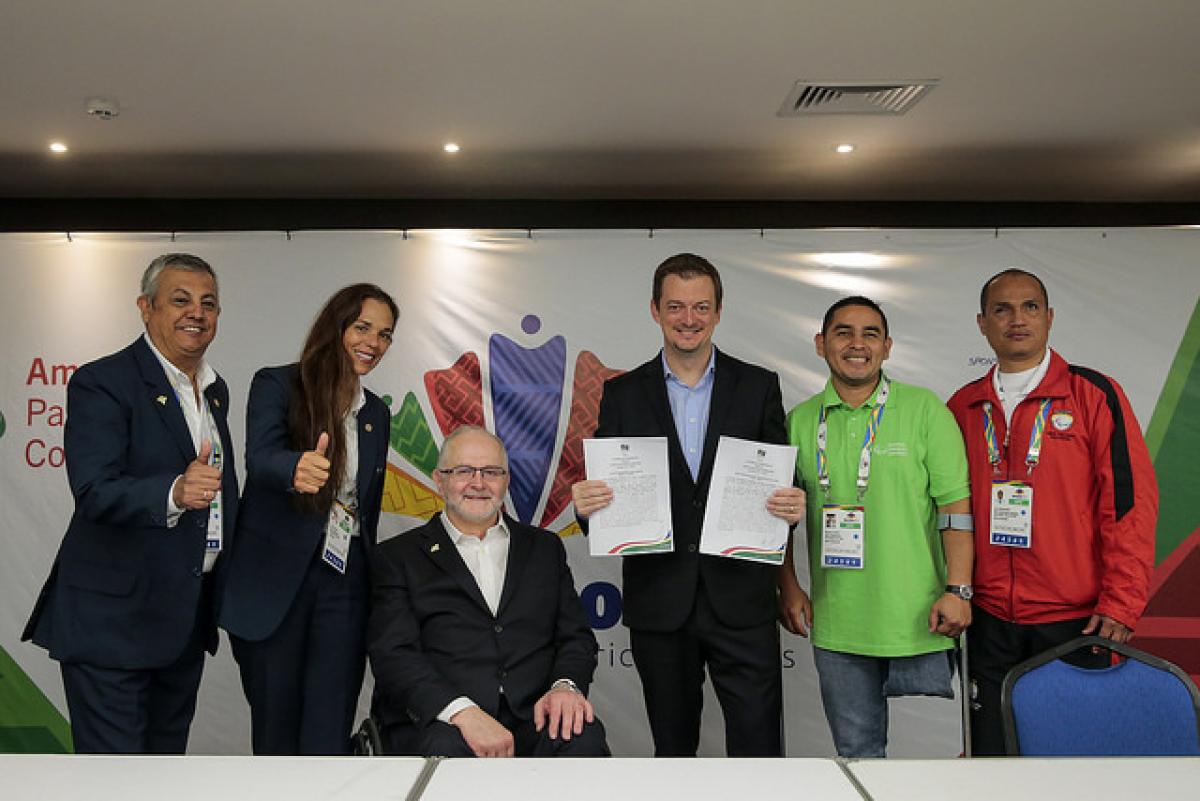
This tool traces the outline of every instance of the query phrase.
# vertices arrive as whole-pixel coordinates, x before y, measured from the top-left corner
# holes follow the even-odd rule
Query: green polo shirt
[[[909,656],[952,648],[953,640],[927,631],[930,607],[944,591],[945,571],[941,536],[936,527],[936,508],[969,497],[968,467],[961,432],[947,407],[929,390],[892,381],[886,407],[873,444],[868,487],[862,502],[866,517],[864,569],[820,568],[822,505],[827,504],[857,505],[856,478],[864,437],[878,390],[857,410],[846,405],[828,381],[824,392],[795,407],[788,415],[789,442],[798,447],[797,478],[807,493],[807,525],[814,614],[812,644],[827,650],[882,657]],[[826,407],[828,468],[831,486],[827,497],[818,484],[816,439],[821,406]]]

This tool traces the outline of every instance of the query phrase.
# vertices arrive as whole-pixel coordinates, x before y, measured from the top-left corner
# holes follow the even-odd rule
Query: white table
[[[420,758],[262,757],[39,755],[0,755],[0,780],[3,798],[43,801],[263,801],[267,799],[286,799],[290,801],[404,801],[426,762]]]
[[[768,801],[803,798],[825,801],[863,801],[860,794],[838,764],[829,759],[624,759],[443,760],[437,766],[419,801],[462,801],[473,798],[491,801],[530,801],[534,799],[561,799],[565,801],[632,801],[643,798],[658,801]]]
[[[1148,801],[1192,801],[1200,797],[1200,759],[1037,759],[853,760],[842,766],[830,759],[598,759],[438,760],[423,790],[416,785],[427,762],[419,758],[73,756],[69,755],[0,755],[0,776],[4,798],[46,801],[253,801],[278,798],[290,801],[405,801],[416,787],[420,801],[461,801],[472,798],[506,801],[552,798],[567,801],[638,801],[772,801],[795,798],[847,801],[957,801],[1023,801],[1027,799],[1132,798]]]
[[[847,762],[848,768],[874,801],[1024,801],[1028,799],[1143,799],[1147,801],[1196,801],[1200,796],[1200,758],[1057,758],[977,758],[940,760],[864,760]]]

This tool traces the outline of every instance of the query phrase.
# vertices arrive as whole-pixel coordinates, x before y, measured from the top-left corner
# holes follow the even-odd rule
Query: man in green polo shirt
[[[838,754],[844,757],[884,757],[887,750],[888,697],[903,695],[951,696],[953,639],[969,624],[973,549],[967,464],[962,437],[950,412],[931,391],[888,379],[881,370],[892,346],[885,314],[872,299],[856,296],[841,299],[828,310],[815,340],[817,354],[826,360],[831,374],[825,390],[794,408],[788,416],[789,441],[798,447],[797,475],[807,493],[807,516],[812,604],[800,589],[785,591],[781,601],[785,621],[810,623],[823,703]]]

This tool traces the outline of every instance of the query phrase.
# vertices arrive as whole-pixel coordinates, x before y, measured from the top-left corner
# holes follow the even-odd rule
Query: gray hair
[[[453,430],[444,440],[440,451],[437,466],[438,470],[450,466],[445,463],[452,443],[459,438],[469,433],[480,433],[491,439],[499,446],[503,462],[502,466],[507,469],[509,465],[507,451],[499,437],[481,426],[465,424]]]
[[[156,257],[149,265],[144,272],[141,281],[141,296],[146,297],[152,301],[157,294],[160,276],[164,269],[171,268],[192,272],[203,272],[208,274],[213,280],[215,287],[218,281],[215,271],[204,259],[194,255],[183,253],[168,253]]]

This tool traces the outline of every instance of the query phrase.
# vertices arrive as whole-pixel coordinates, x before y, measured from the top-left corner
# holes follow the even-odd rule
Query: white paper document
[[[629,556],[651,553],[667,553],[673,550],[667,444],[666,437],[586,439],[583,443],[586,473],[589,480],[604,480],[613,491],[613,500],[608,506],[592,514],[589,519],[588,538],[590,553],[594,556],[620,555]]]
[[[791,486],[797,457],[797,447],[761,443],[721,435],[718,443],[701,534],[700,553],[774,564],[783,563],[789,528],[786,521],[771,514],[766,507],[767,498],[778,488]]]

